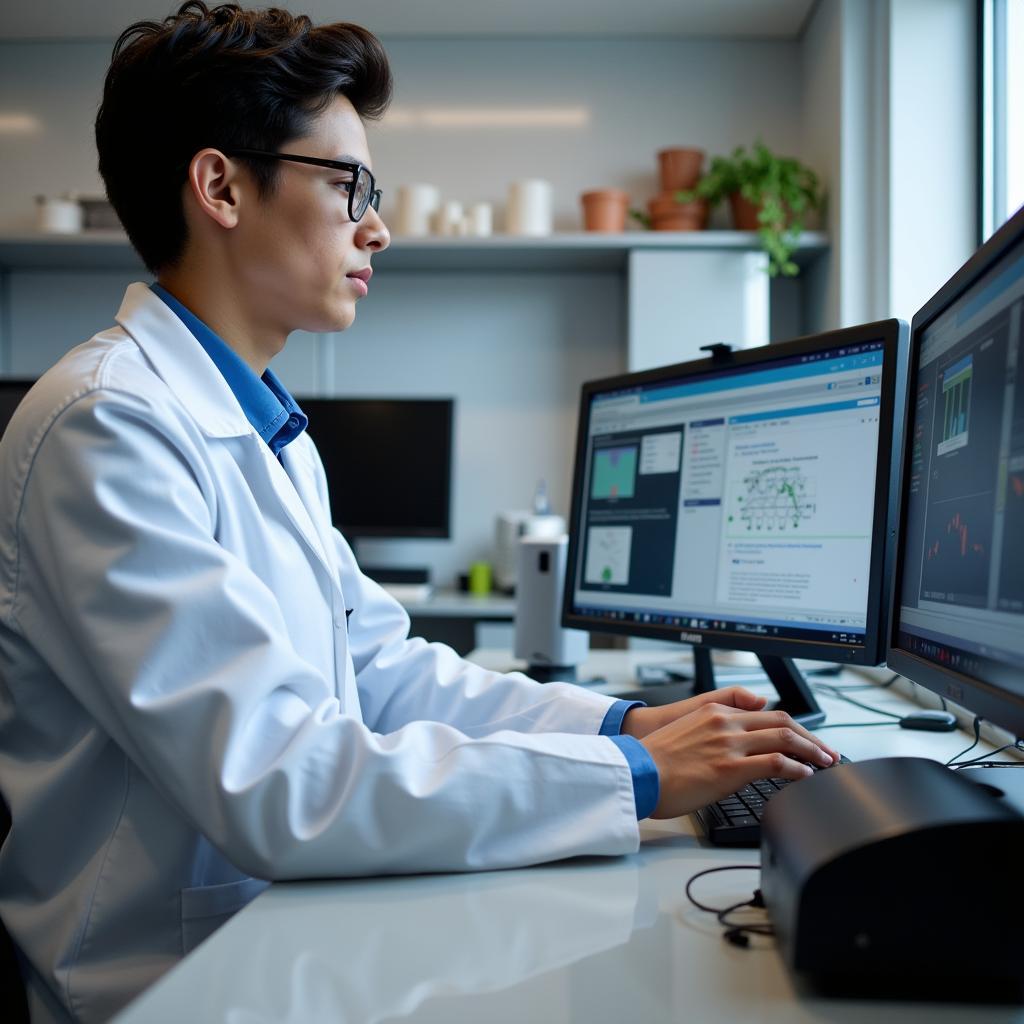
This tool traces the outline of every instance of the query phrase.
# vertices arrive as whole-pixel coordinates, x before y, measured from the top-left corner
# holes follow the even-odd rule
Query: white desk
[[[344,1022],[358,1024],[397,1019],[422,1024],[533,1022],[540,1024],[723,1022],[866,1024],[1024,1023],[1024,1009],[824,1000],[799,991],[769,941],[745,951],[725,944],[713,919],[692,907],[684,897],[684,882],[697,871],[720,864],[757,863],[758,850],[718,850],[705,845],[689,818],[642,823],[642,847],[636,855],[617,859],[587,858],[516,871],[301,883],[275,884],[120,1015],[117,1024],[158,1024],[191,1020],[243,1022]],[[853,759],[900,753],[949,759],[971,741],[965,733],[918,733],[894,725],[830,730],[825,736]],[[701,880],[700,895],[710,904],[725,905],[747,897],[758,879],[753,871],[724,873]],[[584,673],[626,676],[635,660],[664,660],[664,653],[596,652]],[[874,716],[833,698],[819,697],[832,722],[869,721]],[[890,690],[856,694],[869,703],[892,710],[908,709],[909,701]],[[473,652],[483,663],[509,665],[508,652]]]

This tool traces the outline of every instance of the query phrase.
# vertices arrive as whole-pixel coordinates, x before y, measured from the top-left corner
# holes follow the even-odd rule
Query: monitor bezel
[[[314,409],[316,403],[383,403],[403,405],[417,403],[428,403],[443,408],[445,415],[444,426],[448,456],[445,466],[444,488],[447,496],[444,523],[436,527],[407,526],[403,527],[379,526],[343,523],[337,514],[333,502],[331,508],[333,525],[348,539],[449,540],[452,535],[452,492],[455,460],[454,441],[455,398],[448,396],[349,395],[325,395],[296,397],[299,406]]]
[[[585,382],[581,390],[573,480],[567,563],[562,605],[562,625],[568,628],[677,642],[709,648],[749,651],[757,655],[874,665],[880,663],[885,649],[886,578],[893,556],[891,521],[894,510],[893,447],[895,426],[904,393],[908,326],[905,322],[894,318],[806,336],[772,345],[734,351],[725,360],[712,357]],[[591,398],[596,393],[644,385],[666,379],[695,378],[709,374],[872,341],[882,341],[883,356],[872,549],[868,590],[869,594],[864,646],[853,646],[830,641],[806,640],[631,622],[621,623],[579,615],[574,608],[575,569],[580,552],[580,535],[576,527],[581,512]]]
[[[899,645],[899,600],[902,589],[903,558],[894,559],[889,598],[890,617],[887,632],[886,663],[893,671],[958,704],[1018,736],[1024,736],[1024,696],[1016,696],[999,683],[967,675],[929,661]],[[919,367],[917,357],[924,332],[1012,249],[1024,243],[1024,211],[1023,207],[993,235],[928,301],[914,316],[911,327],[907,396],[916,394]],[[905,490],[909,483],[908,469],[912,439],[908,433],[915,404],[909,396],[905,406],[902,428],[903,438],[895,493],[897,509],[895,524],[899,552],[905,535],[907,506]],[[1000,661],[1000,674],[1024,687],[1024,667]]]

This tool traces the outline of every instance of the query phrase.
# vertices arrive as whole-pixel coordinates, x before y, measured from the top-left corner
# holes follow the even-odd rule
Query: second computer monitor
[[[747,649],[760,655],[874,664],[882,657],[887,531],[895,406],[904,385],[906,324],[889,320],[704,360],[584,384],[579,429],[563,622],[568,626],[680,641],[701,648]]]

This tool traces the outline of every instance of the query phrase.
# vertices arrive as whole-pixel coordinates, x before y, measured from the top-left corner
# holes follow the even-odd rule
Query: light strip
[[[38,133],[42,128],[42,123],[35,117],[28,114],[6,113],[0,113],[0,135],[25,135]]]
[[[550,108],[476,108],[437,107],[420,109],[406,108],[392,108],[380,125],[385,128],[408,127],[477,128],[518,127],[529,128],[568,127],[582,127],[590,122],[590,111],[584,107]]]

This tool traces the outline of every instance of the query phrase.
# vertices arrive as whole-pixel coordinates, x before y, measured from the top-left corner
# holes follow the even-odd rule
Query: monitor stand
[[[786,711],[792,718],[808,728],[821,724],[825,718],[825,713],[819,706],[807,681],[791,659],[777,656],[757,655],[762,668],[778,694],[779,700],[769,704],[769,708]],[[698,694],[715,691],[716,686],[711,649],[695,646],[693,650],[694,664],[693,680],[646,686],[616,695],[621,699],[642,701],[652,706],[661,706]]]

